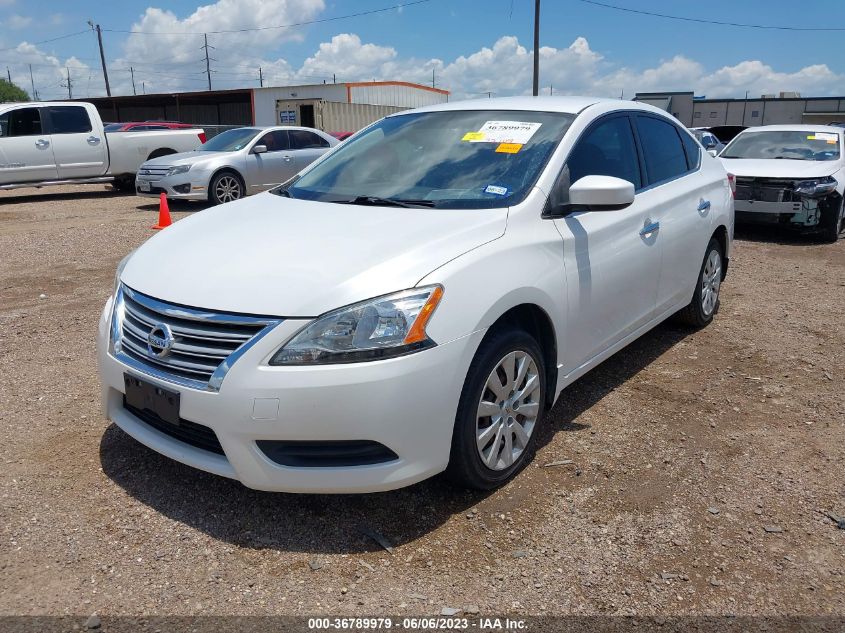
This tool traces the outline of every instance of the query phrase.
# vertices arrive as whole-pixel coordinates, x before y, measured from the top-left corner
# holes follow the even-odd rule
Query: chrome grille
[[[214,391],[218,390],[225,374],[237,358],[278,323],[281,319],[206,311],[163,302],[135,291],[122,284],[117,293],[112,329],[113,355],[135,368],[168,381],[190,387]],[[165,353],[156,354],[157,349],[151,347],[149,338],[154,329],[164,326],[172,333],[172,344]]]
[[[155,180],[163,178],[171,168],[171,166],[161,166],[157,165],[153,166],[146,166],[142,165],[139,169],[139,174],[146,179]]]

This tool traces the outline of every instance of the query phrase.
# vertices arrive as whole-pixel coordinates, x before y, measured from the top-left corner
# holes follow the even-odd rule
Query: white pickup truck
[[[141,163],[160,156],[193,150],[205,141],[203,129],[180,129],[157,131],[123,132],[112,134],[105,133],[102,120],[93,104],[77,102],[0,103],[0,189],[67,184],[112,182],[119,190],[133,191],[135,174]]]

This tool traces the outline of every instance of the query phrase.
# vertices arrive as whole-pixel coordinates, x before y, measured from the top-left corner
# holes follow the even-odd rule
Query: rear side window
[[[636,189],[642,188],[642,181],[633,133],[627,116],[618,116],[598,124],[580,139],[567,160],[570,183],[574,183],[581,178],[588,175],[601,175],[617,177],[633,183]]]
[[[42,135],[42,127],[40,113],[38,108],[19,108],[7,112],[0,115],[0,136],[7,137]]]
[[[52,106],[48,108],[52,125],[52,134],[62,134],[83,133],[92,131],[91,123],[87,112],[85,108],[80,106]]]
[[[689,170],[694,170],[699,167],[701,159],[701,148],[692,135],[686,133],[682,133],[681,136],[686,154],[688,166]],[[711,137],[715,140],[715,137]]]
[[[291,149],[304,149],[325,148],[330,146],[328,141],[315,133],[305,130],[289,130]]]
[[[675,178],[682,175],[688,171],[686,154],[681,138],[677,129],[673,124],[651,117],[639,116],[637,122],[639,135],[643,150],[649,183],[654,184]]]

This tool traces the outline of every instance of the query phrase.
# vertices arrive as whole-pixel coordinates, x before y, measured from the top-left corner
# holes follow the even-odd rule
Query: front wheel
[[[827,218],[822,219],[825,223],[821,236],[824,241],[829,243],[833,243],[837,242],[843,229],[845,224],[845,200],[843,200],[836,211],[831,210]]]
[[[715,238],[711,238],[698,277],[694,294],[690,304],[679,313],[682,320],[691,326],[700,328],[709,324],[712,320],[719,307],[719,296],[723,271],[723,255],[721,246]]]
[[[545,394],[545,369],[542,354],[536,341],[524,331],[515,328],[501,330],[494,333],[482,343],[470,367],[461,396],[457,413],[447,474],[456,483],[464,487],[487,490],[500,486],[514,476],[530,459],[536,430],[542,419]]]
[[[216,205],[234,201],[244,196],[244,185],[241,179],[233,172],[227,171],[216,174],[212,179],[209,188],[209,201]]]

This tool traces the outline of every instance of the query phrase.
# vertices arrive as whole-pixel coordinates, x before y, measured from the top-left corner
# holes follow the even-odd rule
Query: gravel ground
[[[445,607],[486,614],[786,614],[845,615],[845,533],[829,515],[845,516],[845,241],[830,246],[768,232],[740,236],[723,293],[721,312],[711,326],[696,333],[671,324],[660,326],[568,389],[550,414],[535,461],[508,486],[489,495],[456,491],[437,478],[401,491],[362,496],[304,496],[254,492],[235,482],[190,469],[146,449],[104,419],[99,407],[95,357],[95,326],[119,259],[150,236],[156,205],[95,186],[0,192],[0,421],[3,431],[0,446],[0,614],[439,614]],[[175,220],[203,207],[175,204]],[[368,532],[392,547],[388,552]]]

